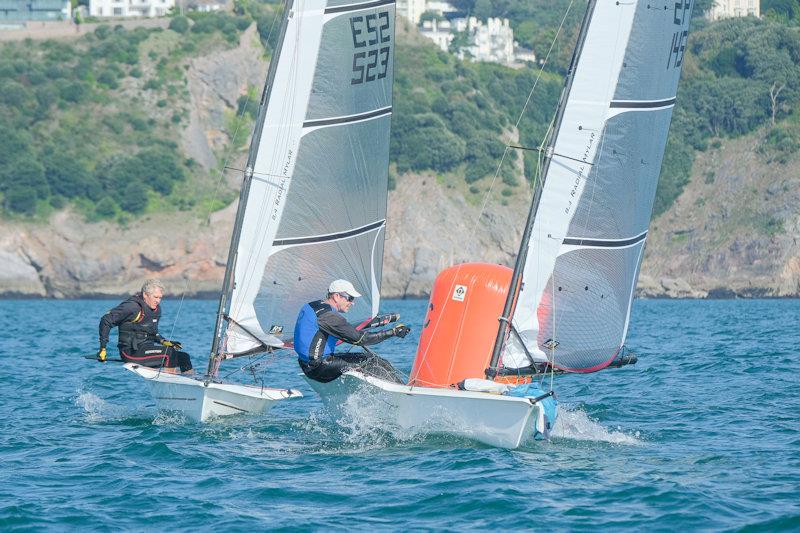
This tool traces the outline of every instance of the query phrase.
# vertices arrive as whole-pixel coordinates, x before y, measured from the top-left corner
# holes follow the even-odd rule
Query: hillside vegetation
[[[195,209],[208,194],[210,180],[181,151],[175,140],[187,121],[186,60],[235,44],[241,31],[254,21],[268,51],[275,38],[276,5],[248,1],[237,5],[236,14],[194,15],[192,22],[177,16],[167,30],[138,30],[104,27],[77,41],[27,42],[0,46],[0,195],[4,212],[13,216],[44,216],[72,201],[90,218],[126,218],[157,209]],[[515,195],[521,183],[535,175],[537,152],[506,148],[509,143],[537,149],[554,112],[584,4],[573,4],[551,57],[528,103],[529,94],[540,72],[533,66],[516,70],[493,64],[462,62],[398,23],[391,160],[393,185],[401,187],[403,173],[427,171],[465,181],[471,194],[479,195],[499,167],[505,196]],[[656,213],[666,211],[684,189],[697,153],[718,145],[722,138],[742,136],[764,126],[770,130],[758,152],[765,162],[780,164],[800,148],[800,127],[794,113],[800,98],[800,32],[795,25],[800,13],[788,2],[765,2],[766,19],[733,19],[711,24],[695,19],[656,202]],[[520,41],[544,57],[570,2],[566,1],[464,0],[458,5],[477,16],[510,16]],[[253,124],[256,87],[249,98],[239,99],[243,131]],[[238,148],[245,143],[241,138],[229,140]],[[524,160],[524,177],[519,172],[521,156]]]
[[[189,210],[200,197],[195,183],[186,183],[196,166],[184,157],[175,141],[188,116],[185,59],[237,43],[239,32],[250,25],[250,18],[225,15],[197,16],[190,30],[186,18],[174,18],[169,31],[138,29],[129,32],[120,27],[103,26],[78,41],[32,41],[4,44],[0,55],[0,191],[4,211],[23,215],[46,214],[73,201],[91,218],[106,218],[138,214],[165,206]]]

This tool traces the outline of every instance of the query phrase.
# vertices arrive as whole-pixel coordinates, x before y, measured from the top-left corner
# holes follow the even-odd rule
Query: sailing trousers
[[[181,372],[185,372],[192,369],[189,353],[178,351],[171,347],[165,347],[159,343],[154,341],[146,341],[138,345],[137,350],[132,350],[129,354],[120,347],[120,354],[123,361],[139,364],[139,365],[152,368],[169,368],[180,367]]]
[[[307,363],[299,359],[299,364],[305,375],[311,379],[324,383],[330,382],[339,377],[347,370],[358,370],[367,375],[395,383],[402,383],[390,362],[374,354],[358,353],[347,353],[331,355],[311,360]]]

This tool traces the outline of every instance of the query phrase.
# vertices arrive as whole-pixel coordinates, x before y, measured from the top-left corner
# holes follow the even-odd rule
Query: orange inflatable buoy
[[[511,279],[512,269],[501,265],[481,263],[467,263],[448,268],[441,272],[434,282],[415,360],[410,374],[409,385],[433,387],[448,387],[466,378],[484,378],[491,356],[499,325],[498,320],[502,313]]]

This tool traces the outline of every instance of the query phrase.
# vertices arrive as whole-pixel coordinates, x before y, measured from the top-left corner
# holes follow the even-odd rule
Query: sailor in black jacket
[[[107,356],[106,347],[109,341],[110,330],[114,327],[118,327],[119,338],[118,346],[122,360],[150,367],[161,367],[170,372],[176,372],[175,368],[179,367],[181,372],[191,373],[192,367],[188,353],[180,351],[181,347],[179,342],[165,339],[158,333],[158,325],[161,315],[160,303],[165,289],[159,280],[149,279],[144,283],[141,292],[133,295],[105,314],[100,320],[99,331],[100,349],[98,353],[98,360],[105,361]]]

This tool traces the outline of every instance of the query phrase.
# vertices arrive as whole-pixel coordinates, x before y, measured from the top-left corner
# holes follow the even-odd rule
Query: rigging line
[[[246,91],[246,99],[237,123],[229,150],[224,163],[214,187],[206,214],[203,218],[210,225],[210,219],[220,187],[224,177],[225,170],[229,168],[228,164],[235,148],[235,139],[237,139],[242,120],[248,107],[250,100],[250,91]],[[181,313],[186,294],[189,289],[190,282],[188,277],[186,277],[179,304],[178,310],[175,316],[170,333],[170,337],[174,337],[174,332]],[[276,20],[280,17],[275,16],[273,19],[267,38],[268,43],[273,31]]]
[[[546,65],[549,57],[559,36],[568,15],[575,0],[571,0],[569,5],[566,10],[560,24],[557,32],[546,55],[538,74],[515,125],[517,130],[520,123],[529,104],[535,89]],[[485,211],[487,205],[496,183],[506,157],[510,148],[506,145],[504,152],[496,169],[495,173],[485,194],[481,208],[473,224],[472,231],[469,233],[474,235],[478,224]],[[461,266],[459,265],[448,292],[452,291],[459,273]],[[426,347],[426,351],[422,354],[420,367],[423,365],[429,351]],[[555,118],[555,115],[551,120],[548,131],[552,129],[552,125]],[[439,324],[438,320],[431,335],[434,335]],[[540,143],[540,156],[543,149],[544,139]],[[445,308],[451,299],[447,299],[445,304]]]
[[[219,173],[219,176],[213,190],[209,204],[204,218],[210,226],[210,219],[215,203],[224,175],[225,169],[229,168],[228,163],[235,148],[235,140],[238,136],[239,130],[241,126],[243,118],[249,104],[251,91],[247,90],[245,104],[242,108],[236,128],[233,135],[231,145],[222,168]],[[170,338],[174,336],[174,332],[182,309],[186,294],[189,290],[190,280],[188,275],[185,280],[178,309],[175,316],[170,333]]]
[[[529,104],[539,80],[548,61],[549,57],[562,30],[568,15],[575,0],[571,0],[563,16],[557,31],[542,64],[533,86],[530,91],[522,110],[515,124],[515,128],[518,128],[523,116]]]
[[[538,149],[532,149],[537,152],[537,166],[531,184],[531,189],[536,190],[538,179],[541,179],[541,175],[545,154],[544,145],[549,134],[553,127],[555,119],[555,115],[553,115],[547,128],[544,136],[540,141],[540,145]],[[514,313],[513,310],[509,318],[501,317],[501,319],[505,319],[511,328],[513,328],[513,319]],[[523,347],[527,353],[527,347],[525,347],[523,342]],[[522,339],[518,336],[518,340],[522,343]],[[519,304],[519,298],[518,296],[517,304]],[[540,257],[537,253],[537,259]]]
[[[263,352],[255,358],[249,355],[248,366],[252,366],[256,364],[259,360],[271,355],[273,360],[273,361],[266,362],[270,364],[276,359],[275,352]],[[247,366],[240,366],[240,368],[235,369],[220,377],[222,381],[238,372],[243,371]]]
[[[555,350],[557,341],[556,326],[556,298],[555,294],[556,270],[554,267],[552,277],[551,291],[552,311],[552,338],[554,342],[552,342],[550,348],[551,352],[550,363],[551,369],[555,369]],[[551,370],[550,390],[554,390],[554,374]]]
[[[528,151],[542,152],[544,148],[538,147],[534,148],[532,147],[528,147],[517,145],[508,145],[505,147],[509,148],[518,149]]]
[[[296,108],[297,102],[297,95],[295,90],[297,77],[299,76],[300,54],[300,36],[303,17],[298,17],[296,24],[297,29],[294,40],[293,55],[290,61],[287,76],[287,81],[282,94],[270,94],[269,100],[273,101],[277,98],[288,104],[281,107],[279,114],[280,124],[286,124]],[[280,146],[273,147],[269,168],[274,168],[277,155],[285,153],[290,141],[290,135],[284,132],[282,137],[276,139],[280,142]],[[257,283],[262,277],[251,268],[243,273],[240,286],[240,292],[245,291],[253,283]],[[250,248],[245,264],[252,264],[252,257],[260,257],[266,243],[263,238],[259,244]],[[255,216],[256,220],[263,221],[267,215],[270,202],[261,202]],[[228,303],[229,315],[238,315],[245,304],[241,299],[235,309],[232,301]],[[289,0],[285,0],[284,11],[288,8]],[[254,167],[258,156],[257,148],[254,158]],[[265,100],[261,105],[268,106],[269,102]],[[274,57],[270,61],[281,60]]]
[[[557,158],[555,157],[566,159],[575,162],[583,164],[593,168],[594,167],[594,163],[561,154],[554,151],[550,157],[552,159]]]
[[[274,178],[279,178],[284,179],[282,178],[290,179],[289,177],[284,175],[278,174],[274,174],[266,172],[258,172],[253,169],[252,174],[254,177],[256,176]],[[231,170],[243,173],[246,172],[246,169],[230,166],[225,166],[224,169],[227,170]]]

